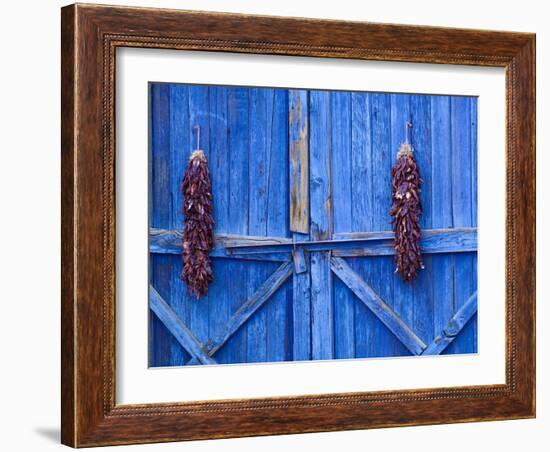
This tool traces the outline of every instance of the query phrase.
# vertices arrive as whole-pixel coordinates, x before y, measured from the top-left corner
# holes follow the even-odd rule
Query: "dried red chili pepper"
[[[212,189],[207,160],[202,150],[195,150],[191,155],[182,184],[182,191],[184,195],[184,206],[183,210],[185,217],[183,236],[183,268],[180,276],[187,286],[190,293],[194,295],[197,299],[207,294],[209,283],[213,281],[213,275],[209,253],[214,246],[214,237],[213,230],[214,222],[212,214]]]
[[[396,252],[395,257],[396,268],[395,273],[399,272],[405,281],[410,282],[415,278],[419,270],[424,268],[420,248],[420,240],[421,234],[419,221],[422,210],[420,195],[422,181],[417,163],[414,157],[412,146],[407,142],[402,144],[398,153],[396,162],[392,169],[392,207],[389,213],[393,218],[392,223],[395,234],[394,247]]]

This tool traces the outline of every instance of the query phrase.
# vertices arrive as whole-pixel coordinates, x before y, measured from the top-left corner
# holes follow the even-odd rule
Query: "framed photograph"
[[[535,38],[533,34],[75,4],[62,9],[62,443],[78,447],[535,417]]]

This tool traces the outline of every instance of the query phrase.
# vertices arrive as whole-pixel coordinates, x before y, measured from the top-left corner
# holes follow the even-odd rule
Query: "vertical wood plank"
[[[472,226],[472,187],[471,148],[470,101],[468,97],[451,97],[452,144],[452,193],[453,223],[455,227]],[[473,257],[471,253],[459,253],[454,256],[454,282],[455,312],[466,302],[473,292]],[[474,349],[474,336],[470,322],[445,352],[450,353],[471,353]]]
[[[425,229],[433,227],[432,200],[432,157],[431,134],[431,96],[421,95],[412,95],[410,101],[412,126],[412,144],[423,182],[420,195],[423,211],[420,221],[421,229]],[[433,339],[435,333],[434,328],[434,301],[432,287],[432,256],[425,253],[422,257],[425,268],[419,272],[418,276],[413,283],[414,304],[413,309],[413,321],[411,325],[417,335],[427,343]]]
[[[477,227],[478,223],[478,97],[470,97],[470,147],[472,183],[471,193],[472,203],[472,225]]]
[[[401,145],[405,140],[405,126],[406,122],[411,120],[411,95],[393,94],[391,97],[391,115],[392,119],[391,136],[392,166],[395,162],[397,153]],[[411,285],[403,281],[399,274],[395,273],[395,263],[392,259],[392,275],[394,294],[393,308],[407,325],[412,325],[413,321],[414,303],[414,295]],[[397,355],[402,355],[408,353],[400,344],[395,344],[393,352]]]
[[[250,88],[249,96],[249,134],[250,138],[249,149],[249,221],[248,226],[250,235],[263,236],[267,235],[267,225],[269,173],[269,147],[271,130],[268,125],[271,118],[273,105],[272,100],[273,90],[262,88]],[[247,348],[247,362],[265,362],[267,354],[266,310],[262,308],[247,322],[247,332],[248,337]],[[268,276],[265,269],[265,264],[257,262],[250,266],[248,284],[249,296],[253,294]]]
[[[152,129],[152,144],[151,155],[152,175],[155,182],[152,191],[153,208],[151,222],[153,227],[166,228],[170,226],[170,165],[170,87],[166,84],[152,84],[151,89]],[[153,352],[149,359],[151,367],[160,366],[169,366],[171,362],[172,337],[164,325],[154,315],[150,315],[152,345]],[[169,255],[157,255],[152,258],[151,278],[154,286],[162,297],[169,298],[170,294],[171,260]]]
[[[212,183],[214,227],[215,233],[223,233],[228,230],[229,216],[229,181],[228,128],[228,88],[220,86],[212,86],[209,90],[210,142],[209,167]],[[232,275],[233,263],[226,259],[212,259],[214,279],[209,288],[209,339],[227,322],[231,315],[232,292],[228,291],[229,279],[238,275]],[[223,346],[215,355],[216,361],[220,363],[229,362],[230,352]]]
[[[330,93],[326,91],[311,91],[309,102],[310,128],[310,232],[312,240],[327,240],[331,238],[332,230],[332,206],[330,156],[330,127]],[[312,359],[332,359],[334,355],[334,329],[332,287],[332,273],[330,267],[330,252],[311,252],[311,297]]]
[[[271,138],[268,144],[268,156],[269,168],[267,192],[268,203],[267,236],[286,237],[290,236],[288,207],[289,191],[288,177],[289,171],[289,159],[288,138],[289,128],[288,91],[283,89],[275,89],[272,93],[272,114],[267,119]],[[287,282],[267,303],[265,308],[267,317],[267,361],[272,362],[283,361],[291,358],[288,336],[289,330],[288,319],[289,304],[292,300],[291,283]]]
[[[470,149],[471,151],[471,158],[472,162],[471,166],[472,170],[472,225],[478,227],[478,97],[470,97],[471,111],[470,115],[471,127],[470,133],[471,143]],[[478,322],[477,311],[471,320],[473,335],[473,352],[478,353]],[[477,262],[478,258],[477,252],[472,255],[473,289],[478,291],[478,271]]]
[[[453,227],[452,202],[452,157],[451,134],[451,101],[449,96],[433,96],[431,100],[431,111],[432,193],[432,224],[434,228],[449,228]],[[445,326],[454,313],[453,274],[453,256],[449,254],[440,254],[432,256],[432,288],[434,303],[434,335],[438,334]]]
[[[189,131],[188,87],[186,85],[170,84],[170,153],[169,157],[170,173],[170,191],[169,195],[170,205],[158,207],[161,208],[170,209],[170,228],[182,231],[184,222],[183,207],[183,195],[181,189],[183,176],[191,151],[189,147]],[[189,308],[191,300],[186,287],[180,277],[182,266],[181,255],[169,256],[171,263],[171,288],[170,297],[165,299],[185,324],[189,325]],[[171,342],[171,365],[177,366],[185,364],[190,358],[189,354],[173,336]]]
[[[351,177],[352,185],[352,203],[353,207],[352,218],[352,232],[373,231],[372,213],[373,209],[372,147],[372,136],[370,106],[370,93],[351,92],[352,114],[352,173]],[[370,356],[369,351],[371,335],[377,318],[362,304],[355,300],[354,306],[355,314],[355,351],[357,359]],[[364,278],[370,281],[369,266],[361,264],[361,258],[354,258],[349,260],[350,266]]]
[[[228,232],[240,235],[248,235],[249,180],[249,114],[248,110],[249,98],[249,88],[228,88],[228,145],[229,187]],[[242,261],[231,262],[231,276],[228,282],[228,290],[231,294],[230,307],[231,314],[235,312],[248,297],[248,268],[250,264]],[[233,363],[239,363],[246,362],[247,354],[247,332],[245,327],[236,332],[224,347],[228,360]]]
[[[393,164],[395,152],[391,147],[391,131],[392,127],[391,118],[391,95],[382,93],[373,93],[370,95],[371,137],[372,147],[371,151],[372,207],[371,215],[372,229],[377,231],[389,230],[391,218],[389,212],[391,205],[391,169]],[[378,257],[374,258],[362,259],[361,265],[369,276],[365,280],[389,306],[393,308],[394,300],[394,293],[392,281],[394,264],[393,257]],[[376,357],[391,356],[399,349],[399,354],[410,354],[405,348],[400,351],[400,342],[378,318],[373,324],[368,336],[370,338],[367,350],[368,356]]]
[[[334,232],[350,232],[352,228],[352,197],[351,168],[352,164],[351,133],[352,122],[351,113],[351,92],[331,92],[331,156],[332,176],[334,181],[332,189],[333,200]],[[354,309],[355,298],[351,291],[337,278],[333,279],[335,331],[335,358],[355,358],[355,342]]]
[[[294,232],[305,234],[309,234],[309,158],[308,135],[308,108],[307,103],[308,95],[306,90],[289,90],[290,101],[289,104],[289,123],[295,125],[289,129],[289,181],[290,185],[289,194],[290,230]]]
[[[298,203],[291,199],[296,193],[296,199],[302,199],[301,207],[306,217],[307,227],[301,232],[295,232],[292,237],[295,242],[309,240],[309,130],[308,123],[309,115],[308,90],[288,90],[289,110],[289,177],[291,197],[288,204]],[[293,275],[292,290],[293,294],[292,305],[292,352],[293,360],[311,360],[311,310],[310,271]],[[299,196],[298,185],[293,181],[300,180],[300,187],[307,187],[307,195]],[[291,208],[291,230],[298,229],[292,225],[292,206]],[[306,264],[309,268],[309,256],[306,255]]]

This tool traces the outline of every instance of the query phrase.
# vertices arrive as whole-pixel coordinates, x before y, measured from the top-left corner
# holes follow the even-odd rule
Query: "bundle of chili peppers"
[[[410,282],[415,278],[419,270],[424,268],[420,248],[420,239],[421,235],[419,221],[422,210],[420,195],[422,180],[417,163],[414,157],[412,146],[406,141],[401,146],[397,156],[397,160],[392,169],[392,206],[389,214],[393,217],[392,223],[395,234],[394,248],[396,252],[395,257],[396,268],[395,272],[400,274],[405,281]]]
[[[214,246],[214,237],[213,230],[214,222],[212,214],[212,189],[207,160],[202,150],[195,150],[191,155],[182,184],[182,191],[184,195],[184,209],[185,219],[183,235],[183,266],[181,277],[191,294],[198,298],[207,294],[209,285],[213,280],[213,275],[209,253]]]

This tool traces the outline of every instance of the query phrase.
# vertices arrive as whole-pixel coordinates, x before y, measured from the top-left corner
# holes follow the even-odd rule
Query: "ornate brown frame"
[[[535,34],[211,13],[77,4],[62,8],[62,443],[75,447],[323,431],[535,417]],[[115,257],[114,88],[116,47],[141,47],[307,56],[504,67],[506,71],[507,138],[506,151],[506,383],[501,385],[319,395],[309,396],[121,406],[115,404]]]

